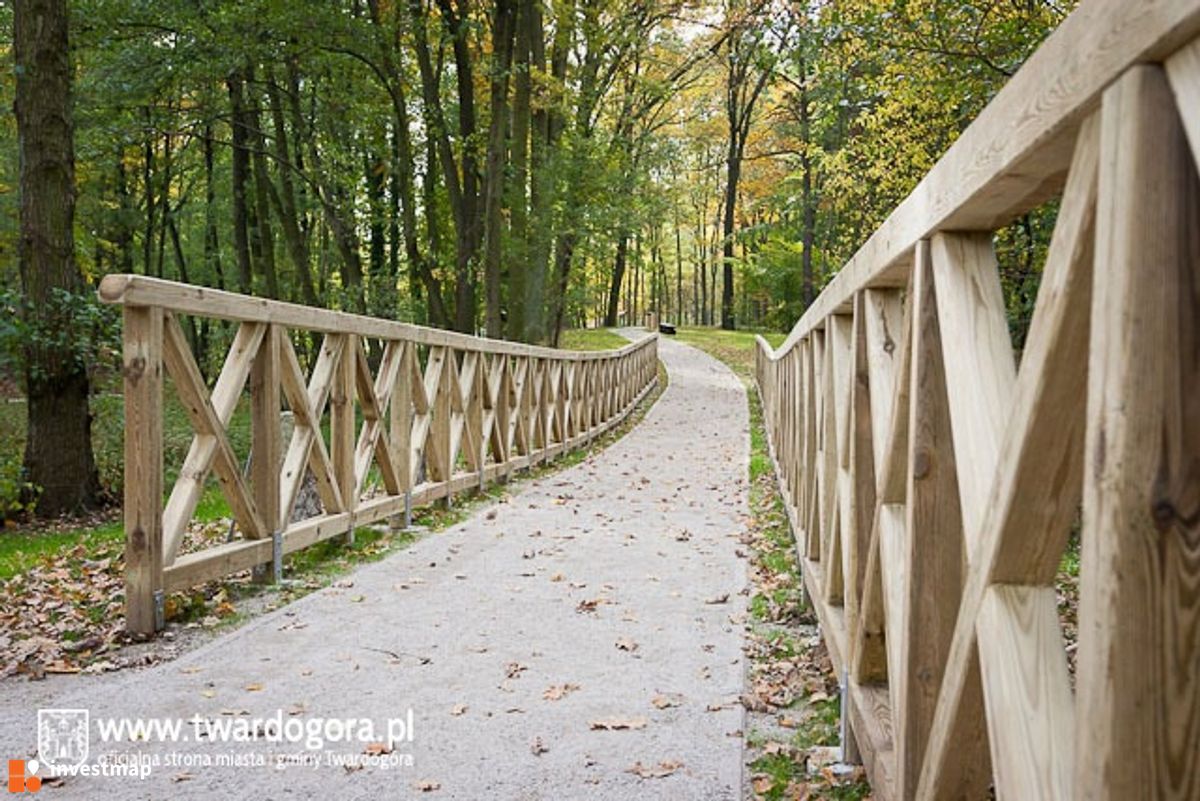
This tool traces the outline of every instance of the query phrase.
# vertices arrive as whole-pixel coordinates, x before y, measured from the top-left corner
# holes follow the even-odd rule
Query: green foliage
[[[28,481],[23,463],[23,452],[19,450],[10,450],[6,447],[0,454],[0,521],[23,517],[35,508],[39,490],[32,482]]]
[[[32,352],[53,354],[83,371],[93,371],[97,366],[115,363],[121,347],[119,310],[101,304],[93,292],[72,293],[58,288],[54,289],[50,301],[35,308],[14,288],[0,286],[0,373],[17,376],[29,374],[35,380],[43,377],[44,360],[27,361],[27,355]]]

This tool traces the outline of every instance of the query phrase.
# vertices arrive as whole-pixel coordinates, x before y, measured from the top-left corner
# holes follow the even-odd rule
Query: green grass
[[[66,551],[82,544],[88,552],[95,552],[112,543],[120,541],[123,537],[123,527],[119,520],[94,527],[45,532],[14,531],[0,535],[0,582],[28,570],[45,559],[52,559]]]
[[[616,350],[631,344],[629,340],[609,329],[603,328],[595,328],[593,329],[572,329],[563,331],[560,340],[560,347],[566,350],[589,351]]]
[[[776,347],[785,340],[786,334],[774,332],[740,330],[736,331],[725,331],[717,328],[685,327],[678,330],[677,338],[681,341],[699,348],[722,361],[743,379],[752,382],[754,378],[756,337],[761,335],[772,347]]]
[[[794,539],[777,486],[767,446],[761,406],[753,384],[757,344],[755,332],[722,330],[710,328],[682,328],[677,337],[721,360],[743,380],[747,387],[750,420],[751,452],[749,465],[751,524],[756,565],[770,579],[762,582],[750,599],[750,612],[755,633],[770,643],[768,655],[752,654],[752,669],[769,666],[774,661],[792,659],[802,650],[784,627],[811,620],[803,606],[800,569],[796,560]],[[779,748],[777,753],[765,752],[750,764],[757,797],[773,801],[789,798],[797,786],[808,785],[808,798],[835,801],[859,801],[870,795],[870,785],[854,777],[828,782],[821,776],[809,775],[803,753],[815,746],[833,746],[839,742],[840,701],[836,696],[821,700],[797,699],[800,724],[789,737],[752,732],[746,739],[749,747],[763,748],[773,741]],[[761,334],[773,348],[778,346],[787,335],[776,333]]]

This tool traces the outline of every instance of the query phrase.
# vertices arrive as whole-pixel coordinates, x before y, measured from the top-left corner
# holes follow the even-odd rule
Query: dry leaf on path
[[[643,779],[658,778],[662,778],[673,774],[683,766],[682,762],[671,760],[664,760],[656,766],[648,766],[644,765],[639,761],[626,771],[632,773]]]
[[[579,685],[571,683],[565,683],[560,685],[552,685],[544,691],[543,696],[545,700],[555,701],[560,700],[572,692],[579,689]]]
[[[626,718],[622,717],[614,717],[591,720],[590,725],[591,730],[632,730],[645,728],[648,723],[647,718],[640,716]]]

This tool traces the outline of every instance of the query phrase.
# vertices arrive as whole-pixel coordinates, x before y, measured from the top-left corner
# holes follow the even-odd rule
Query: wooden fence
[[[860,753],[880,799],[1078,799],[1200,799],[1200,178],[1200,1],[1084,0],[826,288],[776,352],[760,339],[757,370],[772,450],[802,562],[805,585],[836,668],[844,676],[848,750]],[[994,230],[1055,196],[1061,202],[1028,338],[1016,364],[993,248]],[[1073,530],[1081,539],[1079,625],[1072,676],[1057,607],[1055,579]]]
[[[278,577],[282,556],[331,537],[353,535],[353,527],[409,513],[412,507],[451,497],[552,458],[607,431],[623,419],[657,382],[657,335],[612,352],[572,352],[485,339],[385,320],[261,299],[140,276],[110,275],[100,283],[101,299],[124,306],[126,623],[131,632],[152,632],[163,627],[162,594],[253,567],[265,578]],[[241,536],[229,543],[182,555],[179,550],[211,470],[216,476]],[[204,383],[179,318],[181,314],[234,321],[239,325],[212,391]],[[164,509],[163,426],[164,366],[190,420],[195,434]],[[248,478],[229,442],[227,428],[248,381],[252,437]],[[314,476],[323,512],[295,522],[292,512],[307,472]],[[293,331],[324,335],[310,375],[305,376],[292,341]],[[285,401],[295,420],[289,443],[283,443],[280,420]],[[376,346],[378,367],[373,370],[366,343]],[[367,487],[372,475],[381,486]]]

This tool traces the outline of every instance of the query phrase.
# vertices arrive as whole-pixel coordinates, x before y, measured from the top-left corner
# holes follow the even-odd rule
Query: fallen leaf
[[[560,700],[572,692],[579,689],[579,685],[571,683],[564,683],[566,684],[553,685],[546,689],[542,695],[545,700],[555,701]]]
[[[727,603],[729,599],[729,593],[725,593],[706,600],[706,604],[714,605]]]
[[[422,792],[430,792],[438,790],[442,787],[439,782],[431,780],[423,780],[415,783],[414,788]]]
[[[246,685],[245,690],[249,692],[258,692],[264,689],[263,685],[260,683],[253,683]]]
[[[195,774],[185,771],[173,775],[170,780],[174,783],[179,783],[193,779]]]
[[[539,756],[544,753],[548,752],[549,749],[544,744],[540,737],[535,736],[531,741],[530,746],[531,753],[536,756]]]
[[[460,716],[464,714],[468,709],[467,705],[461,704],[456,704],[452,709],[450,713],[453,716]]]
[[[601,597],[581,601],[576,607],[576,611],[582,613],[591,613],[595,612],[599,605],[611,603],[608,599]]]
[[[371,742],[366,745],[363,751],[364,755],[379,756],[389,754],[393,752],[393,747],[383,742]]]
[[[634,774],[643,779],[658,778],[662,778],[671,775],[683,766],[682,762],[670,760],[664,760],[656,766],[648,766],[644,765],[639,761],[626,771]]]
[[[593,730],[632,730],[645,728],[649,721],[644,717],[638,716],[629,718],[615,717],[598,719],[590,721],[590,728]]]
[[[629,652],[637,651],[639,644],[630,638],[621,638],[616,641],[616,645],[617,649]]]
[[[510,662],[505,667],[505,674],[507,678],[517,678],[523,672],[527,670],[527,667],[517,662]]]
[[[676,707],[680,705],[681,701],[677,698],[670,697],[665,695],[660,694],[653,697],[651,701],[652,705],[659,709],[664,709],[672,707]]]

